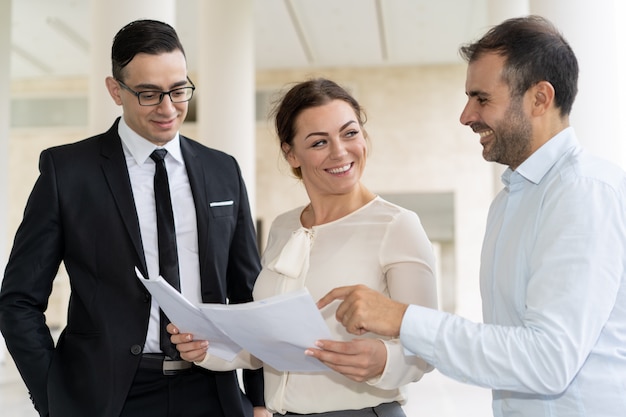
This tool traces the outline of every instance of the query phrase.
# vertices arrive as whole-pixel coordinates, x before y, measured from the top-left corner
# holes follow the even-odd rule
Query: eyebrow
[[[305,136],[304,140],[307,140],[309,137],[314,136],[328,136],[330,135],[326,132],[312,132]],[[340,131],[342,131],[348,127],[350,125],[357,122],[355,120],[351,120],[341,126]]]
[[[166,90],[162,90],[160,86],[154,85],[155,84],[143,83],[145,84],[140,84],[134,87],[136,89],[143,89],[157,91],[164,91]],[[188,82],[187,80],[183,80],[176,83],[170,86],[170,89],[174,89],[176,88],[185,86]]]
[[[483,91],[475,90],[473,90],[465,93],[469,97],[473,97],[481,95],[489,95]]]

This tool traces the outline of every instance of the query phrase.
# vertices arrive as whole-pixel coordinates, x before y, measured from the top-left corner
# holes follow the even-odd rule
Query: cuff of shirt
[[[446,314],[446,313],[437,310],[416,305],[410,305],[405,312],[401,325],[400,334],[400,339],[407,353],[419,356],[429,363],[434,364],[434,344],[441,324]]]

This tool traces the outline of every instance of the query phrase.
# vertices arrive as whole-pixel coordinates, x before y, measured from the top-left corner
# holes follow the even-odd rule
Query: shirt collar
[[[138,164],[142,165],[147,161],[153,151],[158,147],[132,130],[126,123],[123,117],[121,117],[118,126],[118,133],[124,145]],[[182,153],[180,147],[180,139],[179,132],[177,132],[172,140],[166,143],[162,148],[167,150],[170,155],[178,162],[183,163]]]
[[[550,169],[554,166],[561,156],[569,150],[580,146],[575,133],[573,127],[567,127],[549,140],[532,154],[514,171],[509,168],[506,169],[502,176],[502,181],[508,186],[515,172],[527,180],[535,184],[540,183],[542,179]]]

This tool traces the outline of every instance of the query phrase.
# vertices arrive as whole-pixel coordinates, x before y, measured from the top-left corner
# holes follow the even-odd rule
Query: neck
[[[328,223],[341,218],[359,209],[374,199],[377,196],[360,184],[354,191],[347,194],[335,195],[310,196],[311,200],[309,204],[303,211],[301,217],[301,222],[304,227],[310,227],[323,224]]]
[[[553,112],[540,119],[540,123],[537,123],[533,128],[533,132],[534,136],[532,152],[536,151],[540,147],[563,130],[569,127],[569,117],[567,116],[561,117],[556,108]]]

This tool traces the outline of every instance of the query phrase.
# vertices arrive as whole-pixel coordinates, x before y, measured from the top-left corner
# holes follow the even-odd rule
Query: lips
[[[174,120],[162,121],[153,121],[153,123],[162,129],[168,129],[174,126],[176,119],[172,119]]]
[[[353,163],[349,163],[347,164],[336,168],[326,169],[326,171],[332,174],[341,174],[346,172],[351,168]]]
[[[479,134],[480,138],[480,142],[483,146],[487,143],[494,133],[493,130],[489,129],[485,130],[479,131],[477,133]]]

